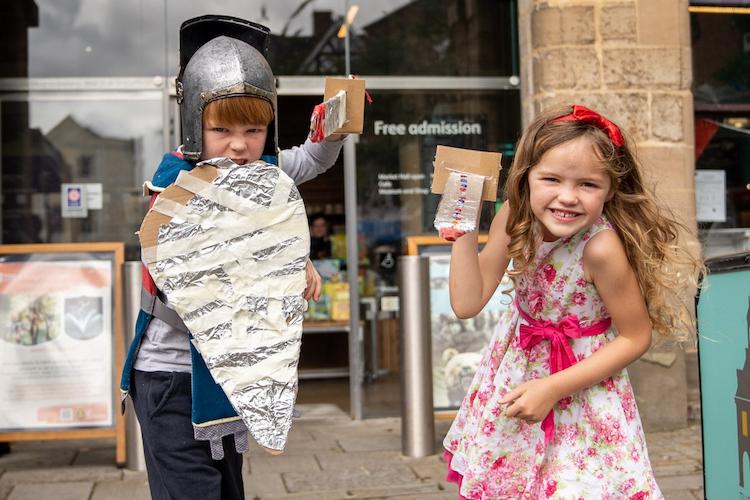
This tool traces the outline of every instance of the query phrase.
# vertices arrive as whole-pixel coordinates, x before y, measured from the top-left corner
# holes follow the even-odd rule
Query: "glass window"
[[[0,60],[0,77],[131,76],[176,75],[178,64],[178,28],[185,19],[206,14],[205,2],[197,0],[164,0],[156,2],[125,2],[89,0],[30,0],[14,2],[3,16],[4,55]],[[505,76],[517,74],[515,22],[515,0],[472,0],[456,2],[452,0],[383,0],[376,2],[348,2],[358,9],[351,26],[352,71],[359,74],[384,75],[430,75]],[[345,12],[344,0],[321,0],[313,2],[225,0],[212,3],[210,11],[239,17],[267,25],[273,34],[269,58],[276,74],[344,74],[344,38],[338,36]]]
[[[710,111],[732,103],[750,103],[750,15],[737,15],[710,13],[694,13],[691,16],[692,55],[693,63],[693,88],[696,111]]]
[[[406,91],[378,92],[373,94],[374,103],[365,113],[365,129],[357,147],[358,197],[360,233],[365,240],[365,245],[375,268],[381,254],[400,255],[404,237],[417,234],[435,234],[433,223],[440,196],[430,193],[434,157],[437,144],[471,149],[502,152],[504,171],[509,167],[520,124],[519,92],[495,90],[479,91],[453,90],[449,92],[429,91]],[[486,202],[482,220],[482,231],[488,229],[495,208]],[[395,277],[385,269],[374,269],[393,285]]]
[[[31,93],[27,100],[0,99],[2,146],[0,166],[3,195],[2,214],[2,243],[36,243],[102,241],[124,241],[127,246],[127,259],[139,259],[135,234],[147,208],[148,199],[142,196],[141,187],[143,180],[151,177],[162,154],[162,105],[157,96],[154,100],[69,100],[50,94]],[[61,195],[62,183],[84,183],[94,191],[91,205],[85,218],[63,218]]]
[[[696,160],[695,184],[696,192],[696,216],[703,244],[704,255],[708,257],[750,249],[750,17],[746,1],[701,0],[690,2],[695,111],[695,138]]]

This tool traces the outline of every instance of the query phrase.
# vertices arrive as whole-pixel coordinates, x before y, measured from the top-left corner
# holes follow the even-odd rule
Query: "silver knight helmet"
[[[220,99],[239,96],[249,96],[264,99],[272,105],[274,118],[270,124],[263,155],[277,156],[278,135],[276,82],[273,73],[265,57],[270,37],[268,28],[248,21],[232,17],[211,15],[191,19],[184,22],[180,29],[180,71],[176,82],[178,103],[180,107],[183,154],[186,159],[195,161],[200,159],[202,151],[202,118],[205,107],[209,102]]]

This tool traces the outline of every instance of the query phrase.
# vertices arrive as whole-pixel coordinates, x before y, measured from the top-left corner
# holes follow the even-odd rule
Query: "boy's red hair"
[[[205,107],[203,113],[203,121],[218,121],[230,125],[247,124],[267,126],[272,120],[274,116],[271,103],[263,99],[249,96],[238,96],[234,97],[224,98],[209,102]]]

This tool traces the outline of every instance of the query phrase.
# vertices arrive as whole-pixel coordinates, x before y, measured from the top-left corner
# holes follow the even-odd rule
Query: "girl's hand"
[[[510,417],[515,417],[531,423],[539,422],[543,420],[552,408],[555,403],[562,398],[557,392],[554,387],[550,382],[548,378],[530,380],[520,385],[505,395],[499,402],[508,404],[505,411],[506,415]]]
[[[322,287],[322,281],[321,277],[313,265],[309,258],[306,265],[306,287],[304,293],[304,300],[319,300]]]

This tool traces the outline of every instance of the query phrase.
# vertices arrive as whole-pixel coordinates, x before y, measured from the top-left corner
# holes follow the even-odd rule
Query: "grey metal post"
[[[358,265],[357,216],[357,192],[355,135],[347,138],[343,146],[344,154],[345,212],[345,226],[347,249],[347,272],[349,288],[350,312],[349,353],[350,388],[350,411],[351,417],[358,420],[363,418],[363,384],[364,362],[362,351],[362,345],[363,335],[359,319]],[[347,25],[345,35],[345,71],[347,76],[351,73],[350,52],[350,38],[351,25]],[[344,4],[346,17],[349,7],[349,1],[345,0]]]
[[[435,454],[435,432],[433,412],[433,405],[429,279],[429,259],[425,256],[400,256],[399,262],[400,319],[401,347],[401,405],[402,427],[402,454],[411,457],[422,457]]]
[[[347,251],[347,273],[349,288],[350,313],[349,352],[350,384],[350,409],[351,417],[358,420],[363,418],[363,384],[364,362],[362,351],[363,334],[360,325],[360,310],[358,286],[358,247],[357,234],[356,167],[355,136],[349,136],[344,145],[345,216]]]
[[[141,261],[128,261],[123,264],[123,307],[124,329],[127,349],[134,336],[136,322],[140,308],[140,300],[142,284],[141,275]],[[130,400],[128,400],[126,414],[126,469],[141,471],[145,470],[145,460],[140,427]]]

